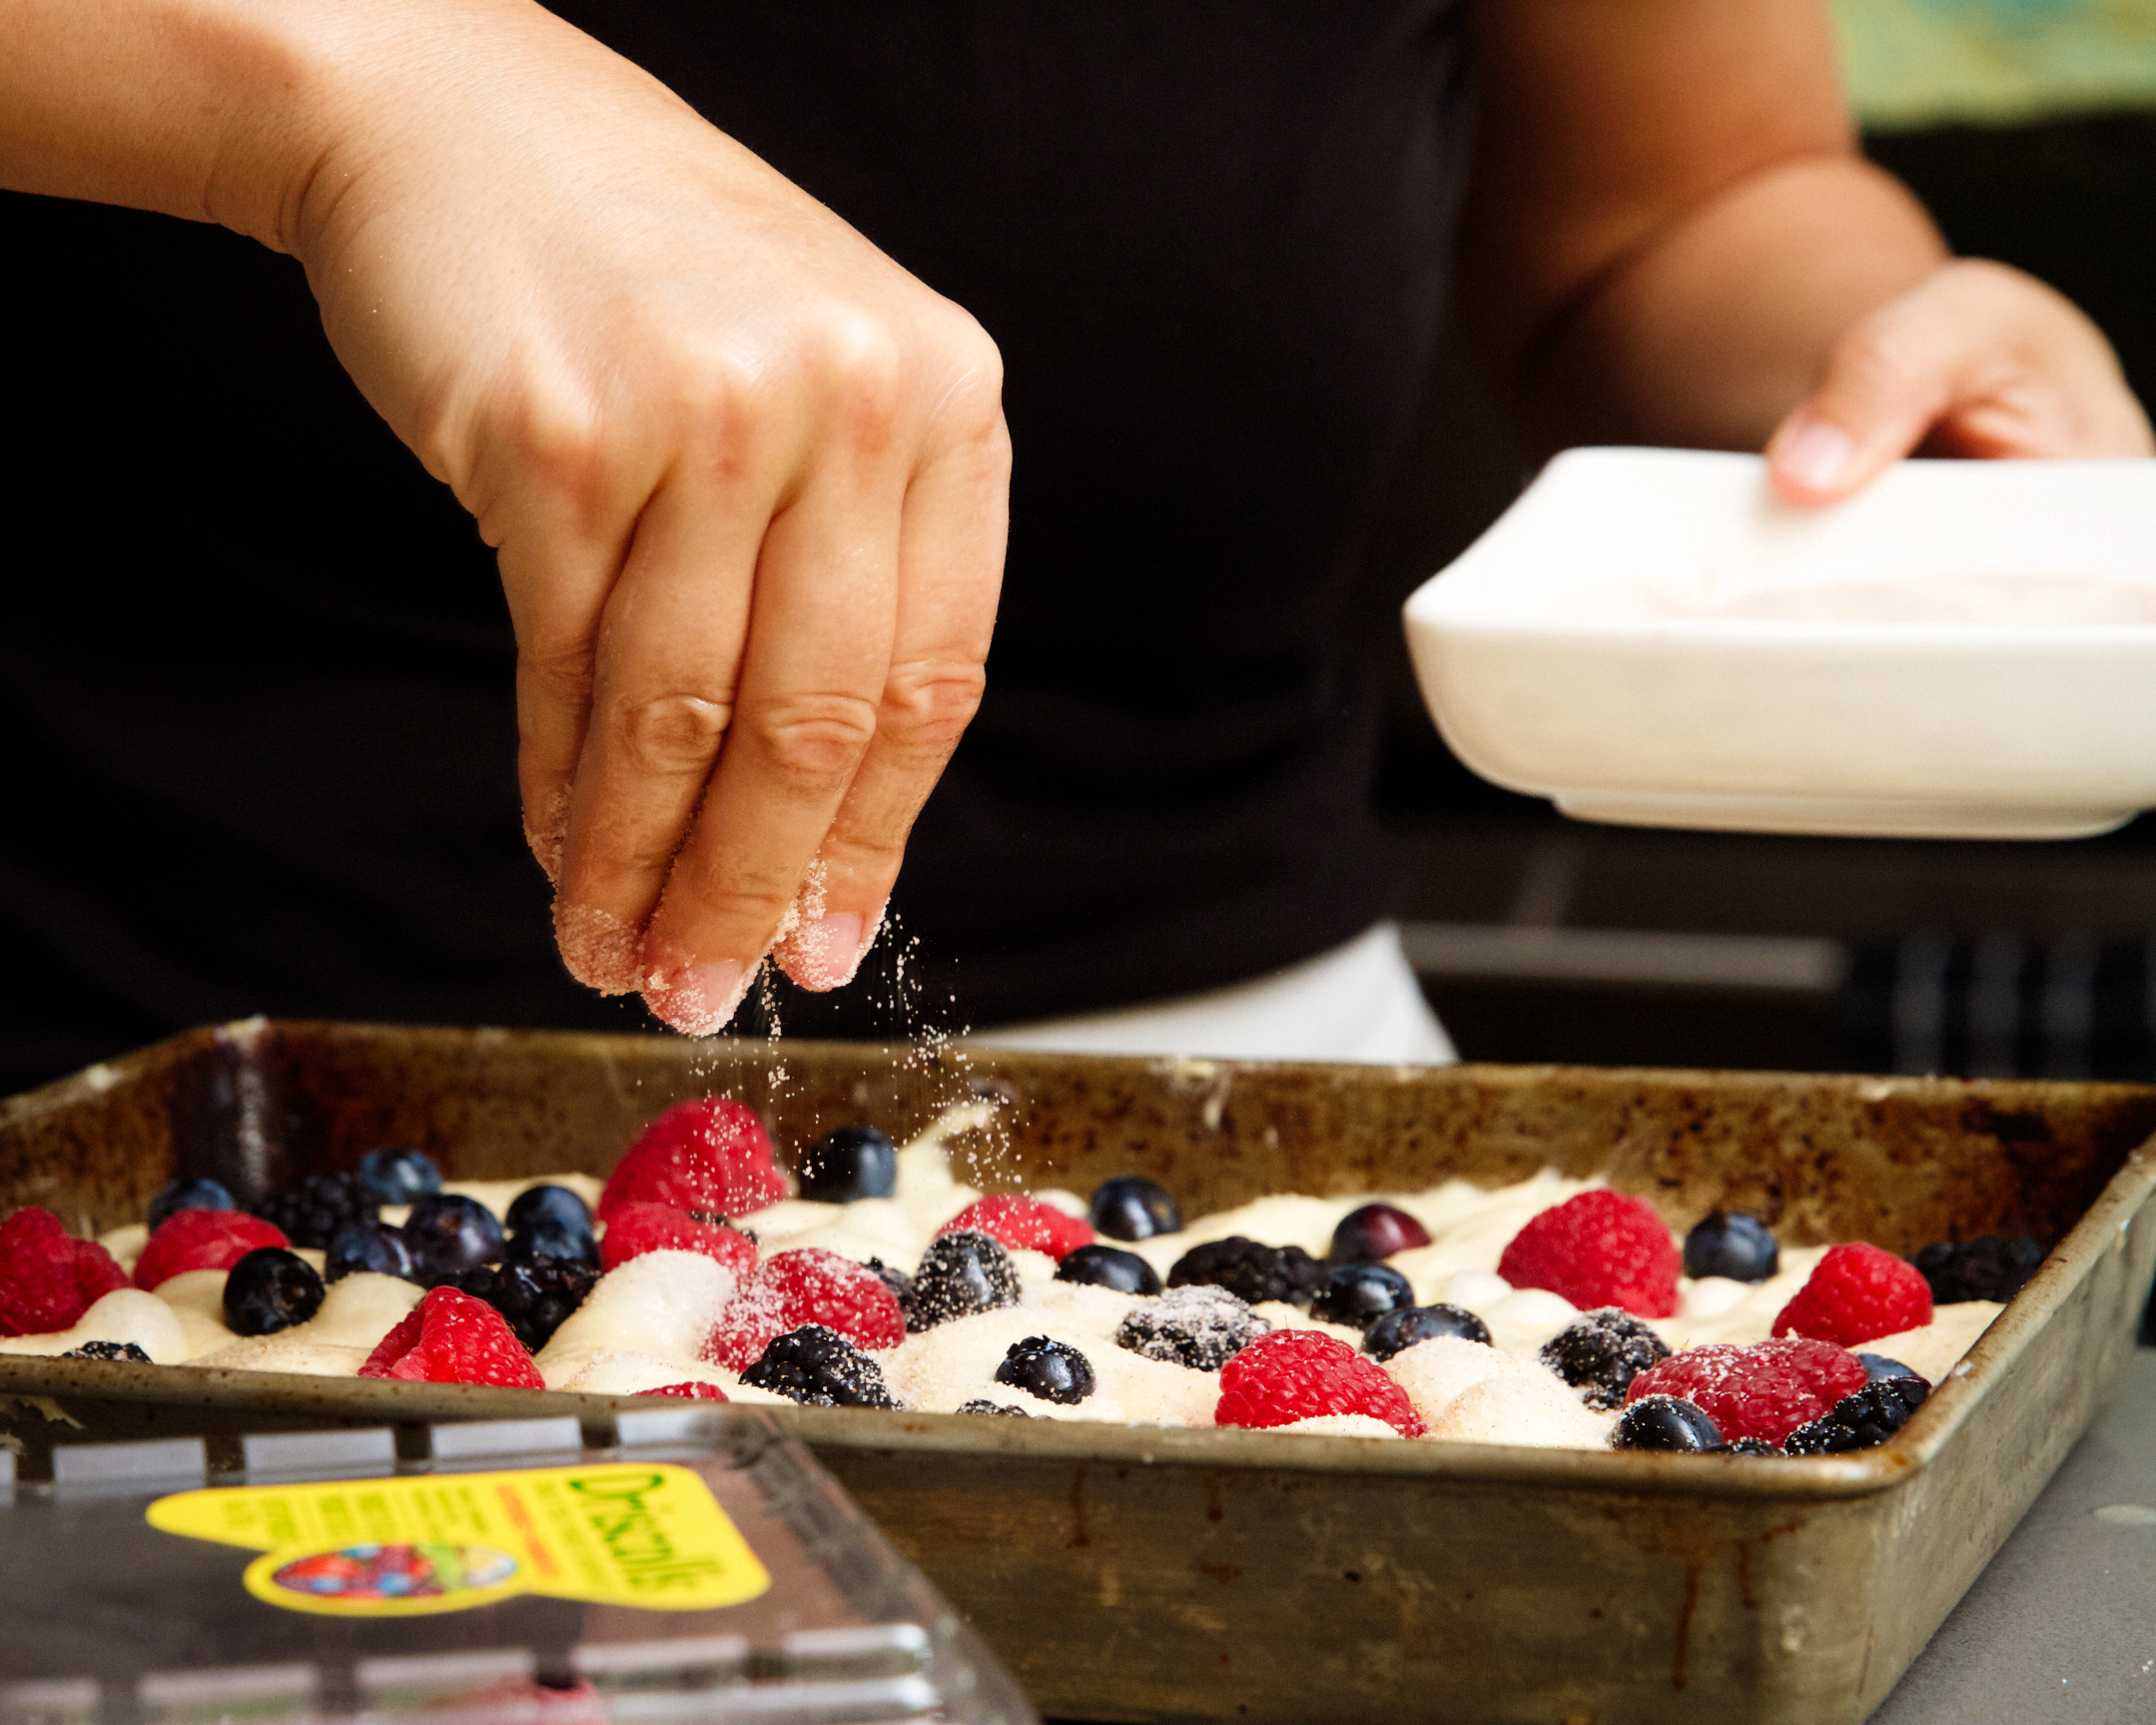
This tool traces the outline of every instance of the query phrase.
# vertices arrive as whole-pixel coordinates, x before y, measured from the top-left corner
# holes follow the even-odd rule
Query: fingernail
[[[787,974],[798,984],[813,991],[829,991],[850,982],[857,971],[864,951],[862,914],[843,912],[827,915],[793,932],[784,942]]]
[[[754,973],[739,962],[724,960],[682,967],[670,973],[655,971],[645,979],[643,995],[649,1009],[670,1027],[688,1036],[713,1036],[725,1028],[746,995]]]
[[[639,987],[640,934],[637,929],[597,907],[556,903],[555,916],[557,946],[566,968],[576,980],[606,996],[632,993]]]
[[[1854,441],[1845,431],[1823,421],[1804,419],[1776,452],[1776,462],[1787,476],[1811,491],[1832,490],[1840,480],[1854,451]]]

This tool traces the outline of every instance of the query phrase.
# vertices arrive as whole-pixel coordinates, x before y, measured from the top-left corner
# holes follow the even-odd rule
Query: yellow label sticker
[[[474,1608],[526,1592],[591,1602],[670,1610],[707,1610],[753,1599],[770,1586],[770,1575],[695,1471],[671,1464],[602,1464],[526,1470],[200,1489],[168,1496],[150,1504],[145,1518],[161,1531],[260,1550],[243,1577],[250,1594],[280,1608],[337,1616],[406,1616]]]

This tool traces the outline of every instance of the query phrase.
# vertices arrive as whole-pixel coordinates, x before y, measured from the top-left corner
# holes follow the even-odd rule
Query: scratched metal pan
[[[2058,1244],[2033,1282],[1893,1444],[1858,1456],[1786,1461],[1559,1451],[806,1408],[787,1416],[844,1484],[981,1629],[1045,1712],[1102,1720],[1834,1722],[1860,1720],[1878,1704],[2080,1434],[2124,1357],[2156,1258],[2156,1091],[2130,1087],[1531,1068],[1377,1069],[973,1054],[896,1060],[877,1048],[259,1023],[193,1033],[0,1105],[0,1208],[43,1203],[80,1229],[132,1221],[173,1173],[210,1174],[252,1192],[390,1143],[421,1145],[457,1177],[604,1170],[633,1131],[677,1098],[724,1089],[767,1110],[782,1146],[864,1117],[904,1134],[975,1089],[1005,1099],[1003,1132],[970,1145],[981,1185],[1077,1187],[1127,1171],[1162,1179],[1193,1216],[1270,1191],[1333,1193],[1426,1185],[1455,1174],[1498,1184],[1551,1164],[1652,1198],[1677,1225],[1724,1205],[1765,1215],[1792,1244],[1857,1236],[1903,1252],[1935,1239],[2028,1230]],[[618,1399],[0,1355],[0,1430],[28,1480],[42,1476],[55,1442],[202,1433],[219,1456],[250,1431],[575,1410],[602,1441]]]

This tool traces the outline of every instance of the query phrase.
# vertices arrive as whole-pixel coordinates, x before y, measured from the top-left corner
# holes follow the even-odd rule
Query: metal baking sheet
[[[1792,1244],[1857,1236],[1905,1252],[1934,1239],[2023,1229],[2059,1243],[2034,1281],[1891,1446],[1856,1456],[1761,1462],[803,1408],[784,1415],[892,1537],[973,1620],[1047,1714],[1130,1719],[1856,1722],[1881,1700],[2079,1435],[2120,1366],[2156,1262],[2156,1092],[2139,1087],[1523,1068],[1388,1069],[1181,1062],[301,1024],[256,1022],[179,1038],[0,1106],[0,1208],[40,1202],[81,1228],[133,1221],[161,1182],[183,1171],[261,1188],[390,1143],[418,1144],[460,1178],[605,1168],[636,1128],[679,1097],[725,1090],[767,1111],[782,1146],[864,1117],[905,1133],[969,1094],[1002,1098],[999,1127],[965,1146],[978,1185],[1078,1187],[1126,1171],[1162,1179],[1193,1216],[1271,1191],[1330,1193],[1423,1186],[1456,1174],[1495,1184],[1552,1165],[1651,1197],[1679,1227],[1721,1204],[1765,1215]],[[576,1411],[599,1442],[624,1399],[0,1356],[0,1424],[27,1479],[50,1467],[55,1443],[202,1433],[215,1456],[245,1431]]]

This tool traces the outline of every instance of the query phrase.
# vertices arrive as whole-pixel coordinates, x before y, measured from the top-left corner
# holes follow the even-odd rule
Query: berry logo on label
[[[587,1602],[670,1610],[705,1610],[744,1602],[769,1589],[768,1572],[695,1472],[675,1465],[610,1465],[205,1489],[168,1496],[150,1505],[145,1519],[164,1532],[259,1550],[242,1577],[248,1592],[269,1604],[308,1613],[347,1616],[421,1615],[480,1607],[526,1592]]]

